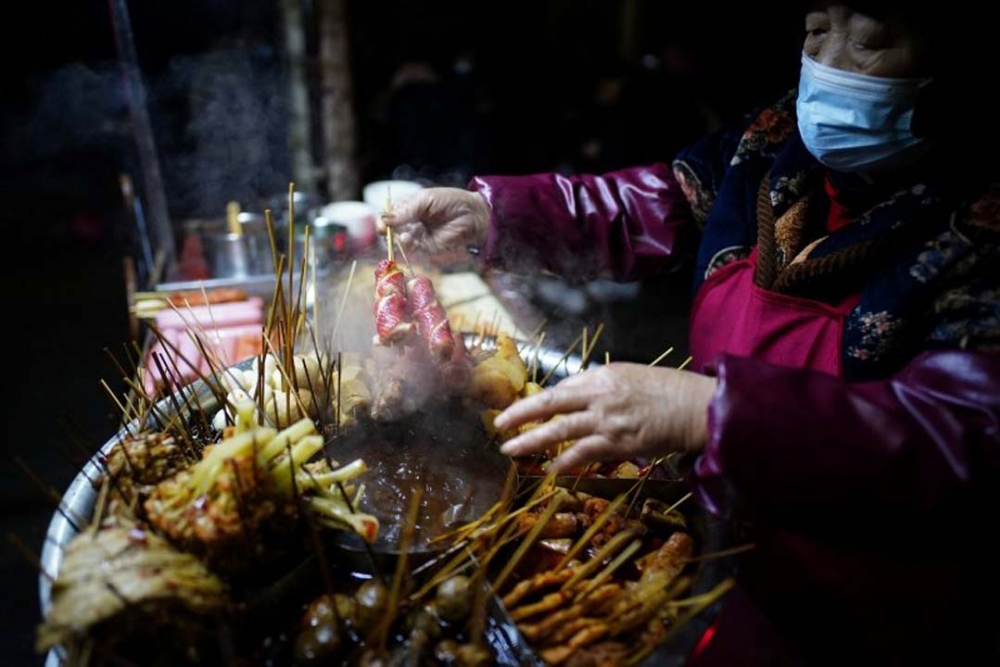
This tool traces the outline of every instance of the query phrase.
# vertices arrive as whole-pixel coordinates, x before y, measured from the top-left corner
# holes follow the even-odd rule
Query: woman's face
[[[925,73],[921,71],[921,41],[919,36],[905,26],[904,22],[891,16],[879,19],[857,12],[843,4],[825,4],[806,15],[804,50],[811,58],[824,65],[851,72],[872,76],[902,78],[919,76]]]

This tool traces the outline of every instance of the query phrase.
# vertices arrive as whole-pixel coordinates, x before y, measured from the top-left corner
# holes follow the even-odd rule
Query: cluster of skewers
[[[134,362],[118,366],[131,392],[120,398],[103,385],[123,415],[120,441],[102,455],[96,507],[90,521],[59,508],[80,533],[65,548],[62,566],[52,588],[52,607],[38,634],[39,650],[60,646],[69,664],[119,664],[145,661],[154,640],[157,653],[181,663],[211,663],[233,658],[294,664],[439,665],[486,666],[497,659],[485,635],[491,598],[500,602],[495,622],[512,623],[541,660],[549,664],[602,665],[637,663],[691,617],[725,594],[730,581],[701,596],[689,597],[697,548],[694,533],[677,506],[640,494],[653,466],[630,469],[637,482],[630,492],[608,499],[558,487],[550,475],[526,489],[511,469],[499,502],[477,520],[429,541],[440,554],[421,565],[411,561],[422,489],[413,488],[392,577],[386,577],[372,551],[365,584],[342,576],[327,531],[351,531],[370,545],[379,533],[378,519],[359,510],[367,467],[361,458],[341,466],[326,451],[343,430],[363,420],[394,421],[407,412],[415,376],[446,387],[442,395],[482,414],[484,446],[514,435],[494,432],[492,417],[515,401],[542,390],[551,373],[539,380],[536,355],[499,335],[491,348],[466,348],[463,336],[452,331],[429,278],[405,273],[395,262],[390,231],[387,257],[375,266],[375,346],[369,359],[323,349],[302,305],[307,266],[303,261],[298,295],[293,292],[293,258],[276,253],[270,212],[266,213],[278,277],[261,345],[266,353],[237,368],[208,355],[208,370],[198,370],[201,389],[177,386],[160,401],[146,392]],[[292,625],[275,622],[265,601],[275,578],[304,556],[314,564],[312,594],[293,603]],[[243,648],[255,607],[267,607],[270,640]],[[592,353],[599,331],[589,340],[583,333],[584,360]],[[165,376],[182,374],[158,358]],[[312,352],[302,350],[303,338],[312,342]],[[171,364],[185,363],[176,349]]]
[[[59,504],[59,510],[79,534],[64,547],[62,568],[51,582],[51,608],[37,635],[40,651],[60,646],[67,664],[114,663],[149,654],[143,639],[152,634],[158,649],[180,661],[200,662],[232,651],[214,644],[211,632],[220,621],[237,617],[253,586],[245,583],[304,551],[322,550],[323,531],[355,532],[367,543],[374,541],[380,528],[376,518],[356,510],[364,489],[355,482],[368,468],[361,458],[342,466],[329,456],[323,431],[338,431],[354,405],[364,402],[342,357],[315,348],[312,354],[296,354],[295,343],[309,326],[303,308],[303,294],[286,291],[280,273],[268,323],[261,332],[262,347],[271,351],[241,368],[231,368],[208,351],[200,332],[192,331],[191,338],[203,353],[207,368],[191,363],[178,347],[153,329],[157,342],[174,354],[154,356],[163,376],[181,378],[181,363],[201,379],[197,385],[176,384],[163,396],[150,395],[131,353],[126,364],[114,359],[130,392],[121,398],[101,383],[120,412],[122,428],[116,441],[94,459],[101,472],[91,482],[99,492],[91,518]],[[278,267],[292,266],[283,255],[275,258]],[[220,406],[214,420],[209,406]]]
[[[431,594],[435,585],[474,563],[476,584],[484,586],[500,597],[503,613],[517,628],[520,636],[544,663],[555,665],[623,665],[639,663],[671,637],[685,622],[719,600],[734,584],[729,578],[699,595],[691,595],[697,562],[738,551],[699,555],[693,526],[678,507],[690,497],[689,493],[671,504],[659,499],[646,487],[648,476],[635,481],[631,490],[609,499],[558,486],[550,475],[527,490],[511,481],[502,500],[483,517],[440,539],[448,545],[435,576],[412,596],[417,601]]]

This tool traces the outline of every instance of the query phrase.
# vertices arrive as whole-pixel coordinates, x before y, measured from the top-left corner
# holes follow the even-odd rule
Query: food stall
[[[144,170],[140,197],[128,175],[120,183],[137,248],[125,267],[133,342],[115,359],[126,394],[111,394],[121,428],[88,462],[62,496],[49,527],[41,558],[40,595],[43,614],[36,645],[52,665],[173,664],[544,665],[683,664],[709,631],[723,597],[732,587],[739,542],[737,527],[696,507],[683,480],[684,457],[614,461],[556,475],[548,465],[572,440],[541,456],[512,461],[498,447],[516,434],[497,430],[492,421],[505,407],[609,359],[596,353],[604,326],[583,329],[575,341],[561,346],[540,315],[502,295],[501,278],[410,264],[391,236],[375,239],[375,215],[392,216],[392,200],[419,184],[397,181],[368,185],[363,202],[325,202],[290,185],[286,195],[229,205],[216,217],[169,223],[124,1],[111,3]],[[651,364],[676,362],[669,348]]]
[[[170,661],[214,662],[228,657],[264,664],[521,664],[681,664],[709,625],[719,600],[732,585],[735,526],[709,516],[693,504],[679,475],[682,462],[666,459],[588,465],[564,477],[548,473],[546,456],[514,462],[498,452],[499,443],[513,435],[493,428],[493,416],[514,402],[591,365],[599,331],[586,331],[568,351],[546,346],[544,329],[524,335],[480,281],[454,274],[436,280],[397,259],[391,232],[381,260],[354,259],[344,271],[316,271],[308,233],[296,268],[279,248],[270,210],[267,245],[274,252],[268,304],[258,297],[228,300],[234,285],[141,296],[136,309],[159,308],[150,321],[149,365],[127,380],[132,392],[120,402],[122,430],[95,455],[67,491],[51,524],[42,559],[41,596],[47,619],[39,629],[38,647],[66,664],[136,662],[169,656]],[[450,312],[444,304],[484,302],[494,312]],[[472,291],[445,296],[452,284]],[[258,346],[241,348],[241,334]]]

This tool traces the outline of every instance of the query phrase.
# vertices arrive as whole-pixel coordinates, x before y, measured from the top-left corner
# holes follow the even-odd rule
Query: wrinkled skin
[[[405,251],[426,253],[433,259],[455,250],[463,250],[468,246],[481,246],[485,240],[490,218],[490,209],[480,195],[457,188],[430,188],[419,192],[398,204],[392,215],[382,216],[378,223],[380,232],[384,233],[387,225],[393,227],[396,233],[395,240]]]
[[[553,388],[515,403],[496,418],[495,426],[506,431],[533,420],[546,420],[561,413],[564,417],[524,433],[506,443],[501,451],[513,457],[538,453],[567,440],[577,440],[552,465],[558,472],[568,471],[592,460],[615,460],[658,455],[668,451],[700,451],[707,439],[706,412],[715,390],[716,380],[694,373],[664,368],[653,368],[636,364],[616,363],[573,376]]]
[[[821,3],[806,15],[804,50],[811,58],[824,65],[846,71],[870,76],[903,78],[923,75],[926,45],[917,33],[907,28],[906,23],[898,17],[890,15],[880,19],[853,10],[845,5],[829,3]]]

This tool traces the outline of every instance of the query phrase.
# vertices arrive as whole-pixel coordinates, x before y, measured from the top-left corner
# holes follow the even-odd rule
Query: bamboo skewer
[[[575,601],[579,602],[607,580],[610,576],[641,548],[642,544],[642,539],[635,539],[613,560],[579,592],[575,598]]]
[[[493,582],[493,588],[497,591],[502,590],[503,585],[509,577],[517,565],[531,546],[535,542],[547,523],[558,510],[561,504],[561,499],[556,495],[542,514],[525,539],[497,577]]]
[[[655,459],[648,467],[645,472],[641,476],[637,485],[632,499],[626,512],[626,516],[630,515],[634,507],[640,496],[642,488],[646,481],[655,469],[666,460],[666,456]]]
[[[697,601],[687,613],[677,618],[671,627],[658,645],[645,646],[624,664],[629,666],[638,665],[655,650],[658,646],[670,641],[676,634],[690,619],[696,616],[731,590],[735,585],[735,579],[726,579],[707,593],[689,599]]]
[[[651,367],[653,367],[660,363],[663,359],[673,352],[674,348],[675,347],[671,346],[661,354],[658,357],[648,364]]]
[[[301,262],[299,289],[295,301],[294,341],[302,327],[302,322],[306,312],[305,303],[307,280],[306,280],[310,254],[310,226],[306,225],[305,229],[303,251],[304,256]]]
[[[353,260],[346,285],[345,284],[344,290],[338,310],[331,339],[331,343],[339,349],[343,346],[338,341],[338,336],[347,301],[349,297],[353,282],[357,266],[357,260]]]
[[[311,266],[312,303],[313,321],[317,330],[321,325],[320,309],[319,286],[317,280],[317,267],[318,261],[314,260]],[[319,350],[317,349],[317,355],[319,355]],[[308,295],[307,297],[307,305],[308,303]]]
[[[558,563],[555,569],[560,569],[566,566],[592,539],[597,533],[607,522],[611,516],[624,502],[628,494],[622,494],[613,500],[598,516],[593,523],[576,542]]]
[[[400,544],[400,554],[389,591],[387,605],[387,613],[378,626],[375,645],[379,651],[384,653],[389,632],[398,610],[398,603],[402,591],[403,581],[405,575],[409,549],[415,536],[415,529],[418,518],[423,487],[416,486],[411,496]]]
[[[544,386],[561,364],[565,362],[575,349],[582,339],[582,335],[576,338],[563,355],[543,378],[538,384]]]
[[[13,459],[14,464],[19,468],[23,475],[39,489],[44,497],[54,504],[56,509],[66,520],[77,533],[81,532],[82,528],[86,523],[70,507],[65,507],[60,494],[55,490],[44,483],[31,468],[28,464],[19,457],[15,456]]]
[[[290,389],[286,392],[286,415],[290,415],[291,401],[293,397],[295,402],[303,417],[310,416],[298,394],[298,391],[293,389],[293,382],[282,363],[278,359],[278,355],[269,340],[266,344],[274,356],[276,362],[275,366],[282,378],[283,382]],[[292,365],[292,372],[294,378],[294,365]],[[295,421],[290,419],[288,421]]]
[[[586,335],[584,337],[582,348],[582,354],[581,371],[585,369],[588,364],[594,349],[604,330],[604,324],[603,322],[598,325],[590,339],[590,343],[588,346]]]
[[[288,267],[288,278],[287,297],[284,312],[284,332],[285,337],[283,349],[285,356],[285,368],[294,367],[293,354],[295,337],[294,330],[296,323],[296,307],[294,287],[295,261],[294,233],[295,227],[294,192],[294,182],[290,182],[288,190],[288,252],[289,256]],[[290,404],[285,406],[290,409]],[[290,388],[294,385],[289,384]]]
[[[390,262],[394,262],[394,248],[393,227],[387,224],[386,229],[387,257]],[[387,187],[385,210],[383,214],[383,219],[394,216],[391,195],[391,187]]]
[[[635,530],[627,529],[615,535],[588,561],[574,570],[574,575],[562,586],[561,590],[568,591],[581,581],[589,576],[591,572],[597,569],[605,559],[615,554],[639,535]]]
[[[240,206],[238,202],[234,201],[230,201],[226,206],[226,216],[227,226],[229,233],[237,237],[242,237],[242,227],[239,222]]]
[[[401,245],[399,249],[403,257],[404,262],[411,277],[412,278],[417,276],[409,260],[404,247]]]
[[[709,553],[686,559],[682,562],[689,563],[698,562],[737,555],[748,552],[756,548],[756,544],[751,543]]]
[[[43,576],[51,583],[55,583],[55,578],[45,570],[41,562],[30,547],[21,540],[18,536],[13,533],[8,533],[7,538],[10,545],[31,565]]]
[[[693,492],[689,492],[681,498],[667,509],[663,514],[668,514],[672,512],[689,499],[693,496]]]
[[[523,508],[514,513],[501,518],[492,525],[484,529],[484,533],[495,534],[505,523],[509,524],[497,542],[481,560],[481,566],[485,569],[502,547],[517,538],[517,524],[511,521],[517,514],[538,504],[547,498],[557,495],[555,490],[545,491],[552,488],[555,477],[554,473],[549,473],[544,479],[537,483],[536,487]],[[460,548],[464,549],[466,553],[459,553],[427,584],[416,593],[412,599],[420,599],[465,563],[473,555],[469,549],[469,544],[461,544]],[[474,540],[482,538],[483,533],[470,539]]]

